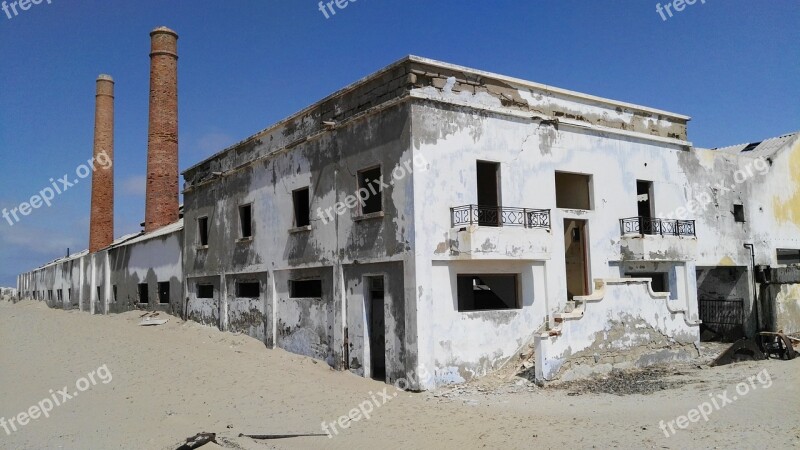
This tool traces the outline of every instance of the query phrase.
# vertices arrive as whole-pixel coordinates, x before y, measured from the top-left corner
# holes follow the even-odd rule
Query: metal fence
[[[494,227],[511,226],[518,226],[528,228],[537,228],[550,229],[551,224],[550,219],[550,210],[519,208],[512,207],[494,206],[465,205],[451,208],[452,227],[467,225],[494,226]]]

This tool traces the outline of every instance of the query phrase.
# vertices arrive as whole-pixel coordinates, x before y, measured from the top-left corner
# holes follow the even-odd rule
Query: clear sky
[[[755,141],[800,130],[800,0],[706,0],[662,16],[657,11],[657,0],[474,1],[454,0],[357,0],[327,19],[314,0],[159,0],[43,0],[27,9],[0,15],[0,208],[14,208],[65,174],[72,173],[92,155],[95,79],[100,72],[112,75],[116,82],[115,196],[116,235],[138,231],[144,212],[150,30],[163,24],[179,32],[179,103],[180,165],[183,169],[406,55],[414,54],[601,96],[690,115],[689,138],[699,147],[715,147]],[[87,178],[13,225],[0,218],[0,285],[14,285],[16,274],[60,256],[87,248],[90,188]]]

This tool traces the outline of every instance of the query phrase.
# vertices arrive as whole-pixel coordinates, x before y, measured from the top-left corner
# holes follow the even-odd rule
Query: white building
[[[687,116],[602,98],[417,57],[407,57],[184,171],[184,220],[167,229],[119,241],[106,251],[73,257],[20,276],[20,293],[47,299],[69,273],[74,290],[83,285],[78,304],[95,313],[159,306],[159,301],[135,302],[142,283],[150,293],[169,281],[168,310],[221,329],[248,333],[268,345],[323,360],[337,368],[391,382],[406,377],[416,390],[466,380],[489,373],[532,346],[536,354],[536,377],[543,380],[581,376],[593,372],[696,357],[702,330],[711,340],[778,325],[800,332],[797,282],[787,271],[780,286],[755,284],[781,262],[795,262],[800,244],[800,134],[789,135],[757,145],[715,150],[694,149],[687,136]],[[57,268],[79,260],[77,272]],[[744,244],[755,245],[754,262]],[[700,327],[703,315],[714,328]],[[756,324],[760,303],[767,305]]]

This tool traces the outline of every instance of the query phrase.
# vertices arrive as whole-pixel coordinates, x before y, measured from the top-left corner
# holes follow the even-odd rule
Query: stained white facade
[[[186,170],[184,220],[155,233],[128,237],[93,255],[82,253],[19,276],[21,294],[99,314],[137,308],[164,309],[221,329],[247,333],[266,344],[325,361],[336,368],[393,382],[405,377],[418,390],[486,375],[532,347],[536,352],[536,377],[544,381],[695,357],[702,332],[701,310],[723,290],[741,300],[743,334],[757,329],[755,302],[757,274],[745,242],[755,245],[755,265],[778,265],[777,249],[800,248],[799,135],[789,135],[763,149],[771,169],[758,170],[752,157],[734,149],[708,150],[694,149],[686,134],[689,117],[411,56],[349,86],[310,107]],[[361,174],[377,168],[387,183],[380,191],[380,209],[369,213],[354,195],[361,187]],[[792,286],[777,293],[777,315],[791,317],[798,309]],[[72,289],[70,299],[50,300],[50,291]],[[252,230],[241,228],[244,206],[252,216]],[[298,210],[296,193],[308,189],[308,203]],[[170,288],[167,304],[158,301],[162,282]],[[141,284],[148,286],[149,304],[139,304]],[[749,175],[740,182],[736,172],[750,167]],[[719,182],[731,188],[723,193],[713,187]],[[710,200],[697,208],[697,197]]]

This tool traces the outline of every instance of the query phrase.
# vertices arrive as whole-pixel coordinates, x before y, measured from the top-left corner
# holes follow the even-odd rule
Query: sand
[[[285,448],[502,448],[800,448],[800,360],[744,362],[717,368],[678,367],[665,369],[669,380],[651,393],[620,396],[577,389],[539,388],[523,379],[491,376],[476,383],[424,393],[399,392],[385,384],[330,369],[326,364],[280,350],[268,350],[258,341],[171,317],[166,325],[139,327],[141,312],[107,316],[48,309],[44,304],[27,301],[14,304],[4,301],[0,303],[0,417],[9,418],[30,408],[65,386],[76,392],[76,381],[102,366],[106,367],[94,376],[96,384],[49,411],[49,418],[38,417],[8,434],[0,427],[0,449],[64,448],[69,449],[174,449],[188,437],[202,431],[218,433],[218,444],[208,444],[202,449],[227,448],[252,449]],[[331,423],[373,397],[378,399],[369,419],[361,417],[332,437],[323,436],[257,441],[238,434],[289,434],[322,433],[321,422]],[[726,390],[732,402],[667,438],[658,423],[674,420]],[[736,395],[736,384],[760,373],[769,384],[754,378],[745,396]],[[387,388],[388,400],[376,394]]]

